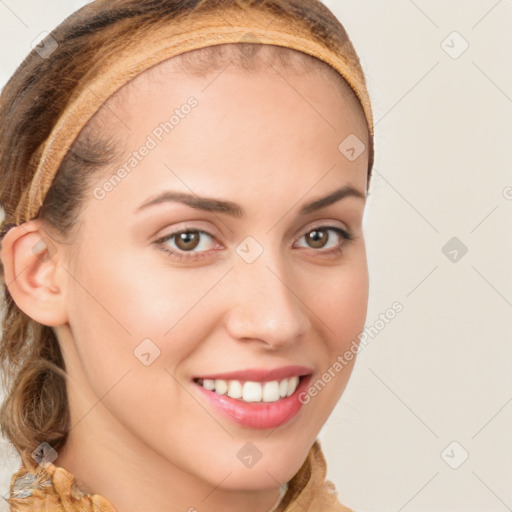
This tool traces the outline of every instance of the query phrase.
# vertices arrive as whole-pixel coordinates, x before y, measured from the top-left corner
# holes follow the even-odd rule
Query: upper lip
[[[238,371],[196,376],[193,378],[209,379],[213,380],[217,379],[228,380],[235,380],[261,382],[276,380],[281,380],[289,377],[307,375],[311,374],[313,370],[310,367],[294,365],[271,369],[253,368]]]

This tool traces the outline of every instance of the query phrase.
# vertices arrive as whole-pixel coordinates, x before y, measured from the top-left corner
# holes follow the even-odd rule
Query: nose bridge
[[[299,283],[294,279],[292,269],[285,261],[279,247],[263,246],[254,239],[244,240],[237,249],[238,256],[235,260],[233,271],[236,289],[234,293],[235,306],[231,310],[229,318],[229,327],[234,338],[250,338],[259,339],[276,346],[292,342],[307,330],[310,324],[297,288]]]

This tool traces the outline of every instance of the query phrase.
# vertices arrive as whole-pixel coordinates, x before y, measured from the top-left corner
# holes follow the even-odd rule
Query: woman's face
[[[368,146],[365,120],[353,96],[320,73],[298,74],[276,66],[248,73],[229,68],[201,77],[177,72],[172,60],[160,66],[168,74],[144,73],[101,111],[97,125],[103,132],[122,141],[123,157],[93,185],[84,210],[77,244],[66,249],[63,265],[70,274],[66,290],[67,323],[57,328],[70,379],[69,393],[73,428],[69,439],[90,435],[106,460],[110,451],[129,456],[129,464],[158,460],[212,484],[227,488],[268,489],[293,477],[346,386],[355,359],[346,361],[341,371],[336,364],[363,329],[367,311],[368,273],[362,226],[366,189],[367,151],[356,159],[348,146],[357,139]],[[334,201],[317,202],[344,187],[360,192]],[[289,392],[283,378],[303,375],[291,397],[275,399]],[[307,390],[330,369],[331,374],[314,393]],[[234,372],[240,375],[215,381],[217,392],[202,386],[210,387],[217,376]],[[270,402],[256,404],[262,392]],[[346,241],[341,232],[349,232],[354,239]]]

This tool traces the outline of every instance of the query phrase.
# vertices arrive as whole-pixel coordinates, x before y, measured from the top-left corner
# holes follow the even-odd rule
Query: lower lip
[[[306,390],[312,375],[308,376],[302,377],[297,388],[293,394],[287,397],[274,402],[245,402],[207,390],[199,384],[194,382],[195,387],[197,387],[199,392],[218,410],[223,414],[241,425],[252,428],[261,429],[275,428],[286,423],[298,414],[303,405],[299,398],[300,393]]]

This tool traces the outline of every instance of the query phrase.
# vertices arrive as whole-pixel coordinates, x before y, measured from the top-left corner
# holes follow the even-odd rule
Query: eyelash
[[[207,251],[195,253],[182,253],[169,249],[165,242],[179,234],[192,232],[195,233],[205,234],[215,240],[214,236],[204,230],[191,228],[186,228],[176,231],[158,239],[153,242],[157,247],[166,253],[171,257],[181,261],[185,259],[189,261],[196,261],[205,257],[208,257]],[[335,248],[328,251],[313,251],[319,252],[327,256],[335,256],[341,253],[343,249],[350,241],[354,240],[353,234],[349,231],[333,226],[319,226],[313,228],[306,232],[303,236],[314,231],[324,230],[333,231],[339,235],[342,239],[342,243]]]

